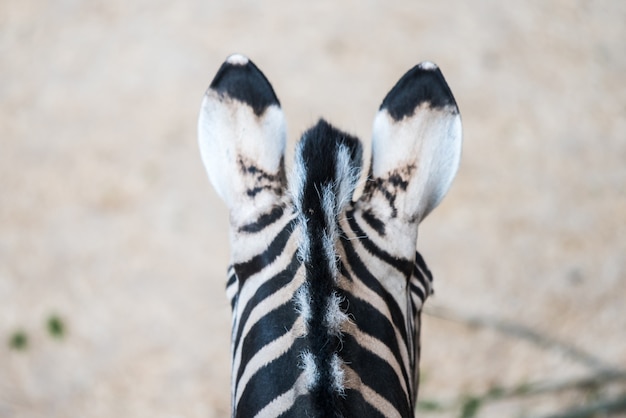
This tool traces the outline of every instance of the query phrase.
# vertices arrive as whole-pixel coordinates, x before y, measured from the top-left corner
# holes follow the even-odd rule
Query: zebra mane
[[[344,386],[341,360],[337,354],[341,344],[341,324],[348,319],[341,306],[343,300],[337,287],[339,258],[336,252],[339,236],[338,220],[351,200],[353,193],[359,179],[362,161],[362,146],[357,138],[336,129],[322,119],[316,125],[304,134],[296,149],[296,160],[290,182],[290,189],[297,218],[297,223],[302,232],[298,253],[300,260],[305,266],[306,280],[296,294],[295,299],[297,309],[304,319],[310,348],[302,353],[302,365],[307,376],[307,386],[319,406],[326,404],[329,410],[336,410],[333,400],[342,395]]]

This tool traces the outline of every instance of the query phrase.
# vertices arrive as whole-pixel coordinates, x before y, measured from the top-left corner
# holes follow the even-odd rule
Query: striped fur
[[[432,276],[416,249],[418,223],[440,202],[457,170],[460,155],[461,133],[459,113],[451,93],[435,64],[424,63],[409,71],[386,96],[375,120],[372,163],[361,198],[352,199],[361,174],[361,141],[321,120],[304,134],[297,146],[294,166],[287,179],[283,163],[285,128],[280,103],[263,74],[245,57],[238,55],[230,57],[219,70],[204,99],[199,120],[199,142],[209,179],[230,210],[232,263],[228,271],[227,293],[233,310],[232,337],[232,415],[236,417],[413,417],[418,383],[420,312],[424,301],[432,291]]]

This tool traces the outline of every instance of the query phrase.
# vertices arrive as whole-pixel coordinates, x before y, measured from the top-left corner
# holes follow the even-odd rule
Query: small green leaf
[[[516,387],[513,392],[514,394],[519,395],[524,395],[528,393],[529,393],[532,388],[532,386],[528,383],[522,383]]]
[[[442,405],[438,402],[433,400],[421,400],[417,402],[417,409],[424,411],[439,411],[443,409]]]
[[[65,333],[65,326],[62,320],[56,315],[53,315],[48,318],[47,323],[47,328],[50,335],[54,338],[60,339],[64,337]]]
[[[26,349],[28,345],[28,338],[24,331],[19,330],[14,332],[11,337],[9,343],[10,348],[21,351]]]
[[[506,393],[505,389],[501,386],[497,385],[489,389],[488,393],[484,396],[487,398],[494,399],[498,399],[504,396]]]
[[[461,418],[471,418],[475,417],[479,410],[481,406],[482,400],[476,397],[470,396],[465,399],[461,411]]]

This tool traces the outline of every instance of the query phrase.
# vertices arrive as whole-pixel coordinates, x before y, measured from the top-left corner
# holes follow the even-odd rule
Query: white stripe
[[[408,403],[411,399],[412,388],[408,388],[405,380],[402,374],[402,369],[406,370],[410,380],[412,374],[407,368],[403,368],[397,361],[393,353],[385,343],[374,337],[361,331],[356,324],[350,322],[345,325],[345,332],[353,336],[360,346],[383,359],[385,361],[391,366],[397,376],[405,395]],[[400,343],[400,350],[403,351],[404,346]]]
[[[271,243],[289,223],[294,217],[288,210],[284,210],[282,217],[275,222],[267,226],[261,232],[255,233],[242,233],[237,230],[238,227],[231,227],[231,247],[232,251],[231,262],[232,265],[239,263],[245,262],[255,255],[262,253],[268,248]]]
[[[306,380],[304,371],[297,380],[294,386],[289,390],[274,399],[255,415],[255,418],[271,418],[279,416],[291,408],[294,404],[297,397],[304,393],[305,380]]]
[[[300,337],[298,330],[302,328],[302,318],[298,318],[290,330],[278,338],[267,344],[256,352],[256,353],[245,366],[244,372],[242,374],[237,386],[235,398],[235,404],[238,404],[243,392],[251,378],[264,366],[281,355],[288,351],[296,339]]]
[[[347,292],[351,293],[354,297],[371,305],[384,316],[389,318],[390,316],[388,307],[384,300],[376,293],[363,284],[355,274],[350,269],[349,265],[345,263],[345,265],[354,281],[349,283],[346,279],[341,281],[341,287]],[[402,360],[405,365],[407,370],[410,366],[409,358],[407,350],[403,343],[403,339],[399,330],[391,320],[390,322],[392,325],[395,336],[398,343]],[[370,318],[354,318],[354,322],[364,321],[368,321]],[[403,299],[402,304],[398,305],[401,309],[406,306],[406,299]],[[406,329],[406,318],[404,318],[405,323],[403,324]]]
[[[390,418],[402,418],[400,414],[394,406],[388,401],[371,388],[363,383],[358,375],[354,370],[347,366],[344,367],[346,378],[346,385],[359,391],[362,395],[364,400],[370,405],[380,412],[384,416]]]
[[[266,315],[292,299],[297,288],[301,285],[304,280],[304,273],[302,265],[294,278],[289,284],[265,299],[253,308],[241,334],[239,346],[234,347],[233,366],[232,370],[234,374],[238,371],[241,364],[242,348],[243,343],[251,328],[256,323]],[[240,299],[238,306],[239,310],[245,309],[245,303]],[[295,321],[300,326],[299,331],[306,329],[301,321]],[[235,336],[238,329],[233,329],[233,339]],[[237,316],[241,317],[241,312],[237,312]]]
[[[234,340],[237,331],[240,326],[240,322],[243,311],[260,286],[264,284],[268,279],[286,268],[290,261],[293,254],[293,249],[297,244],[297,233],[292,235],[287,243],[286,248],[274,262],[264,267],[261,271],[256,274],[246,278],[244,285],[239,290],[239,296],[236,304],[233,310],[233,323],[231,339],[231,353],[233,353],[233,370],[237,369],[239,365],[234,345]],[[283,301],[274,301],[275,306],[280,305]],[[262,303],[269,303],[267,300]],[[249,322],[247,330],[250,326]]]

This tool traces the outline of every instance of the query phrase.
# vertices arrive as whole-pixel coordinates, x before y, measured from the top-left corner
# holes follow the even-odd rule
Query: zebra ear
[[[385,97],[375,118],[373,129],[372,164],[364,198],[374,201],[378,199],[390,208],[389,216],[401,216],[411,220],[421,221],[439,204],[449,188],[459,166],[462,138],[461,119],[455,100],[442,74],[435,64],[425,61],[407,72]]]
[[[226,60],[218,71],[203,99],[198,122],[198,137],[202,159],[210,180],[220,197],[225,201],[235,222],[251,216],[276,203],[283,193],[285,187],[284,164],[283,160],[286,137],[284,116],[277,98],[269,82],[261,72],[248,58],[241,55],[232,55]]]

